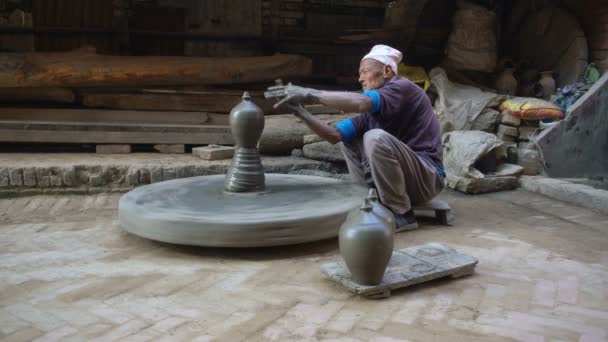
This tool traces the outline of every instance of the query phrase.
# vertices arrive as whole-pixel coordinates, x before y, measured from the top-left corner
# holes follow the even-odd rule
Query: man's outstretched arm
[[[286,86],[274,87],[269,88],[269,90],[273,89],[282,91],[285,97],[274,106],[276,108],[286,103],[300,103],[303,101],[309,101],[314,103],[318,103],[350,113],[356,112],[359,113],[372,111],[373,107],[373,102],[371,96],[352,92],[330,91],[324,91],[296,86],[290,84]]]
[[[309,112],[301,105],[294,105],[287,103],[285,106],[293,110],[295,115],[302,119],[306,124],[312,131],[323,139],[331,143],[331,144],[335,144],[343,140],[342,135],[339,130],[332,126],[320,120],[313,115]]]

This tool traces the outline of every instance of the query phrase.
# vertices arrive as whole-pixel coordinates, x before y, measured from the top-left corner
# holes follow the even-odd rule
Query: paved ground
[[[455,227],[427,225],[420,230],[399,234],[395,243],[398,248],[434,241],[442,242],[478,258],[480,262],[475,276],[449,281],[440,281],[394,293],[390,299],[375,301],[353,297],[320,275],[319,264],[339,259],[335,240],[294,247],[248,250],[209,249],[173,246],[144,240],[122,232],[116,221],[117,195],[34,197],[0,200],[0,340],[11,341],[38,339],[48,341],[172,340],[269,341],[305,340],[378,341],[605,341],[608,335],[608,217],[523,191],[517,191],[473,197],[449,192],[443,195],[455,208],[457,219]]]

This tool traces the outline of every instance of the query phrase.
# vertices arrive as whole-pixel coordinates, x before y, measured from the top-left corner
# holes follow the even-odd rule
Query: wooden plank
[[[64,88],[0,88],[0,102],[6,103],[29,102],[45,102],[68,103],[76,103],[76,98],[74,93],[72,90]]]
[[[359,285],[353,281],[346,265],[342,262],[327,263],[321,266],[322,273],[348,290],[360,295],[372,298],[384,298],[390,296],[391,291],[436,279],[448,276],[455,278],[472,274],[478,261],[474,258],[456,251],[444,245],[435,243],[428,244],[394,251],[382,281],[379,285],[371,286]]]
[[[131,144],[198,144],[202,145],[215,144],[229,145],[234,143],[230,133],[220,132],[137,132],[97,131],[86,130],[82,131],[23,130],[21,129],[6,129],[0,128],[0,142],[20,142],[43,143],[107,143],[116,144],[120,143]]]
[[[228,125],[229,121],[229,116],[225,114],[218,114],[198,112],[172,112],[146,111],[101,110],[89,109],[68,109],[46,108],[0,108],[0,120],[44,121],[57,121],[99,122],[130,123],[167,124],[223,125]]]
[[[143,93],[102,93],[86,92],[82,93],[83,105],[93,108],[103,108],[125,110],[150,111],[191,111],[221,113],[228,114],[236,105],[242,101],[242,91],[219,90],[215,91],[195,91],[159,90],[152,89],[143,91]],[[265,114],[286,114],[286,109],[277,109],[273,107],[278,99],[266,99],[262,92],[250,92],[254,103],[260,107]],[[313,114],[323,114],[340,113],[340,111],[323,105],[311,105],[306,108]]]
[[[143,93],[120,94],[110,93],[83,93],[83,105],[89,107],[128,110],[163,111],[191,111],[225,113],[229,113],[242,99],[242,92],[235,91],[230,94],[226,93],[202,92],[188,92],[168,91],[164,92],[151,90]],[[273,108],[274,102],[269,100],[264,99],[263,94],[253,95],[253,101],[266,113],[274,113],[277,111]]]
[[[88,49],[64,53],[36,53],[16,54],[8,53],[0,56],[0,87],[64,87],[107,86],[139,86],[193,85],[212,84],[224,85],[263,82],[270,82],[282,77],[286,78],[310,75],[313,65],[309,58],[299,55],[278,54],[273,56],[208,58],[201,57],[159,56],[120,56],[98,55]]]
[[[187,132],[204,133],[213,132],[230,133],[230,126],[203,125],[165,124],[120,123],[108,122],[86,122],[64,121],[60,122],[52,121],[29,121],[25,122],[20,120],[2,120],[0,123],[0,128],[5,129],[20,129],[24,131],[34,130],[81,131],[114,131],[137,132]]]

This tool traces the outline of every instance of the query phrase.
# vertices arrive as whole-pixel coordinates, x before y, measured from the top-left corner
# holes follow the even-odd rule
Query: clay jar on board
[[[373,203],[368,196],[364,201],[359,211],[350,215],[340,228],[339,237],[339,244],[340,252],[355,282],[362,285],[372,286],[381,283],[384,274],[393,252],[395,226],[393,217],[392,225],[380,209],[389,211],[379,203]]]

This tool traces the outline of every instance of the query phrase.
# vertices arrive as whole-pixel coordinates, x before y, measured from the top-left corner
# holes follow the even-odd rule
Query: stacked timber
[[[232,144],[227,114],[241,99],[242,93],[254,84],[269,84],[276,78],[301,78],[311,74],[311,61],[305,57],[294,55],[279,55],[260,57],[221,58],[134,56],[103,56],[88,49],[65,53],[33,53],[3,54],[0,58],[0,101],[9,107],[0,108],[0,142],[79,143],[108,144],[181,144],[187,145]],[[269,114],[278,114],[270,102],[264,99],[262,90],[252,92],[255,102]],[[315,107],[317,112],[336,112],[330,109]],[[239,87],[243,90],[217,88],[219,86]]]

